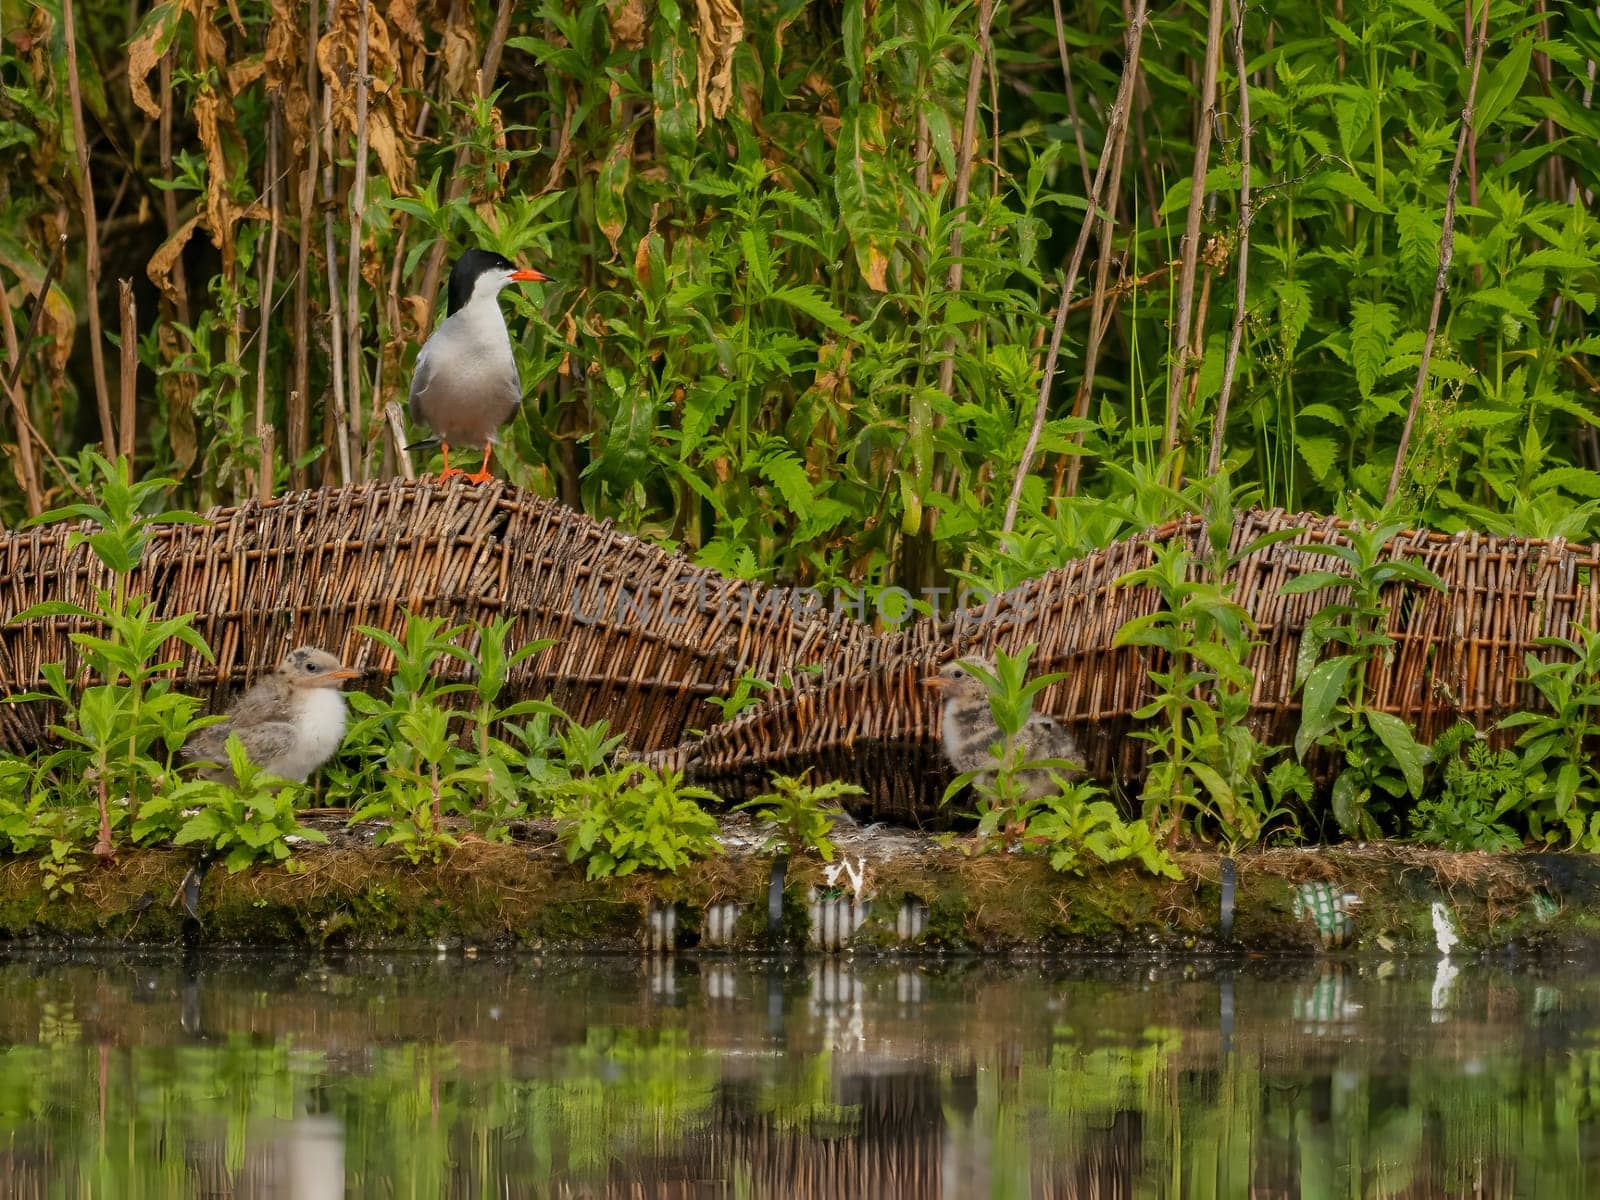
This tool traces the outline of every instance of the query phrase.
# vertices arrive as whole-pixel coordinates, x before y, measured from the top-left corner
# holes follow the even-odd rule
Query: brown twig
[[[971,182],[976,155],[977,127],[977,112],[985,64],[991,53],[990,35],[994,11],[994,0],[979,0],[977,43],[969,68],[960,143],[957,153],[957,169],[952,206],[954,217],[949,246],[950,263],[946,280],[946,292],[952,296],[960,294],[964,276],[962,253],[966,220],[965,209],[970,197]],[[943,340],[938,387],[944,395],[953,399],[955,364],[955,337],[952,331]],[[941,482],[936,471],[933,480],[934,490],[940,490]]]
[[[306,486],[306,473],[302,461],[310,443],[309,376],[310,329],[309,324],[309,282],[312,240],[315,228],[314,210],[319,140],[312,136],[307,138],[307,164],[300,178],[298,218],[298,262],[295,282],[294,321],[295,353],[293,384],[288,398],[286,418],[287,434],[286,456],[290,467],[290,487],[297,490]],[[315,47],[319,20],[317,0],[312,0],[310,7],[307,65],[307,97],[316,97],[318,69]]]
[[[174,182],[174,160],[172,144],[172,64],[173,52],[170,48],[160,61],[160,87],[159,150],[163,180],[170,185]],[[182,255],[178,254],[174,262],[170,276],[177,298],[174,315],[181,324],[192,327],[188,296],[188,288]],[[163,213],[167,238],[172,237],[181,226],[176,188],[169,186],[162,189]]]
[[[77,52],[74,6],[73,0],[62,0],[63,35],[66,45],[69,96],[78,169],[80,197],[85,236],[85,268],[91,361],[104,453],[108,459],[115,459],[117,448],[104,361],[103,336],[99,305],[100,252],[98,227],[83,110]]]
[[[1251,145],[1252,127],[1250,115],[1243,21],[1247,8],[1237,0],[1229,0],[1233,34],[1234,61],[1239,91],[1239,132],[1241,175],[1239,202],[1237,272],[1234,311],[1207,463],[1207,475],[1214,475],[1220,468],[1225,429],[1246,315],[1250,226],[1253,215],[1251,207]]]
[[[1081,381],[1074,402],[1072,415],[1077,419],[1086,416],[1093,389],[1094,378],[1104,333],[1109,327],[1106,310],[1108,301],[1112,298],[1108,289],[1109,274],[1114,245],[1115,199],[1120,193],[1127,141],[1125,135],[1118,138],[1114,147],[1111,174],[1106,191],[1112,202],[1102,206],[1096,218],[1099,227],[1096,278],[1090,299],[1092,308],[1089,335],[1086,340]],[[1068,466],[1066,488],[1067,495],[1076,495],[1081,474],[1082,456],[1074,454]],[[1081,446],[1084,439],[1082,430],[1072,434],[1074,445]]]
[[[1223,0],[1209,0],[1207,30],[1202,71],[1201,98],[1185,230],[1181,243],[1176,320],[1173,338],[1174,356],[1170,370],[1167,411],[1162,450],[1164,456],[1173,449],[1177,437],[1178,417],[1186,374],[1189,369],[1191,332],[1194,325],[1194,287],[1199,266],[1200,236],[1212,128],[1215,122],[1218,63],[1220,51]]]
[[[1048,402],[1073,292],[1091,231],[1102,206],[1102,198],[1111,159],[1103,151],[1088,200],[1088,208],[1070,259],[1045,364],[1031,429],[1018,465],[1001,530],[1008,534],[1014,526],[1024,483],[1039,442],[1048,411]],[[1147,0],[1137,0],[1126,35],[1126,49],[1122,75],[1107,128],[1107,144],[1113,145],[1126,135],[1134,80],[1137,76],[1144,29],[1147,19]]]
[[[1063,72],[1069,119],[1072,125],[1074,143],[1079,159],[1085,195],[1089,194],[1092,188],[1092,180],[1076,101],[1069,55],[1065,37],[1063,13],[1060,0],[1051,0],[1056,40],[1061,67]]]
[[[1397,491],[1425,385],[1440,318],[1443,298],[1448,287],[1448,274],[1453,255],[1455,207],[1463,160],[1474,135],[1473,120],[1476,95],[1487,37],[1488,0],[1482,0],[1483,7],[1476,42],[1465,47],[1470,63],[1468,94],[1461,114],[1461,128],[1447,187],[1434,295],[1417,375],[1385,497],[1385,504],[1391,503]]]
[[[137,389],[137,318],[132,279],[119,279],[118,284],[121,340],[119,364],[119,412],[120,454],[132,465],[136,446],[135,418]]]
[[[367,447],[361,391],[363,376],[361,368],[361,235],[364,217],[369,136],[367,125],[368,108],[369,0],[358,0],[358,26],[355,115],[357,140],[354,167],[355,175],[350,195],[350,238],[347,266],[346,302],[348,306],[346,368],[349,390],[347,409],[352,465],[357,481],[367,478]]]
[[[269,239],[260,285],[260,315],[258,321],[257,368],[255,414],[255,436],[258,448],[257,495],[263,499],[271,498],[275,480],[275,429],[267,417],[267,383],[271,321],[276,277],[276,261],[282,216],[281,183],[279,176],[280,141],[279,137],[280,99],[275,93],[269,100],[266,166],[266,199],[269,212]]]
[[[26,408],[26,400],[17,383],[13,382],[8,371],[6,381],[8,398],[12,407],[17,428],[18,474],[25,493],[29,515],[36,516],[43,512],[43,497],[40,490],[33,456],[31,427]],[[9,295],[0,294],[0,326],[3,332],[9,363],[13,365],[20,363],[21,357]]]

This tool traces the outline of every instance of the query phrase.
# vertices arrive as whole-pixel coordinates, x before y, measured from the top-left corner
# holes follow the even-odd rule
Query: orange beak
[[[950,681],[940,676],[933,676],[921,679],[921,685],[932,690],[941,690],[948,686]]]
[[[528,268],[520,268],[510,275],[511,281],[524,282],[545,282],[552,281],[550,277],[536,270]]]
[[[347,680],[361,678],[364,672],[347,668],[340,668],[326,673],[323,678],[335,680]]]

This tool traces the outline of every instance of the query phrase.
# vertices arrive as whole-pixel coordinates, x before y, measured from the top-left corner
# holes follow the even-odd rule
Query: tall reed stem
[[[1448,288],[1448,275],[1453,256],[1455,208],[1463,161],[1473,137],[1474,106],[1487,37],[1489,0],[1483,0],[1476,41],[1464,47],[1465,57],[1471,64],[1467,96],[1461,115],[1461,125],[1455,154],[1447,186],[1434,295],[1417,374],[1408,410],[1385,495],[1385,505],[1392,503],[1398,488],[1426,381],[1441,314],[1443,298]]]
[[[1002,533],[1009,533],[1014,527],[1024,485],[1046,421],[1050,393],[1073,292],[1095,219],[1103,207],[1103,197],[1112,154],[1103,151],[1097,169],[1084,220],[1071,256],[1058,307],[1030,432],[1017,467],[1002,526]],[[1131,95],[1138,72],[1143,36],[1147,18],[1147,0],[1137,0],[1126,35],[1126,49],[1121,78],[1108,123],[1107,145],[1112,148],[1127,135]]]
[[[1251,146],[1252,128],[1249,105],[1247,67],[1244,49],[1244,13],[1249,10],[1237,0],[1229,0],[1233,34],[1234,63],[1238,86],[1239,127],[1241,177],[1239,200],[1237,271],[1234,311],[1207,463],[1207,475],[1215,475],[1220,466],[1230,402],[1246,316],[1250,227],[1253,216],[1251,205]]]
[[[62,0],[63,33],[66,45],[69,96],[76,153],[81,207],[85,234],[86,292],[92,369],[104,454],[109,461],[116,458],[117,446],[104,360],[103,335],[99,304],[100,258],[99,232],[82,102],[74,6],[73,0]]]
[[[1163,438],[1163,456],[1169,453],[1175,445],[1186,377],[1191,365],[1190,342],[1195,322],[1194,286],[1199,264],[1201,226],[1212,131],[1215,122],[1218,64],[1221,53],[1222,0],[1209,0],[1207,30],[1202,71],[1201,101],[1195,138],[1194,157],[1184,236],[1181,243],[1176,322],[1173,338],[1173,357],[1170,369],[1166,423]]]

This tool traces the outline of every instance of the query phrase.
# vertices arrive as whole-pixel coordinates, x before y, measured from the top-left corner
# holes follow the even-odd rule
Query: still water
[[[0,1196],[9,1197],[609,1197],[1588,1197],[1600,1192],[1600,975],[1578,967],[1279,963],[1221,967],[1123,962],[1046,968],[788,962],[381,958],[146,958],[114,955],[0,958]]]

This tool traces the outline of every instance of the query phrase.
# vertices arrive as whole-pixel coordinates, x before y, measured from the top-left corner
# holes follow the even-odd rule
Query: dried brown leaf
[[[447,25],[442,32],[439,54],[444,64],[444,85],[447,93],[462,98],[476,91],[476,75],[480,66],[474,29],[469,21]]]
[[[227,70],[228,91],[236,97],[257,80],[266,74],[266,65],[262,58],[251,58],[231,63]]]
[[[644,46],[648,27],[647,10],[642,0],[611,0],[607,5],[608,18],[613,48],[636,50]]]
[[[141,24],[134,38],[128,45],[128,78],[131,97],[138,108],[147,116],[153,119],[159,118],[161,110],[148,85],[148,75],[156,69],[170,42],[179,9],[177,3],[169,3],[152,10]]]
[[[726,117],[733,97],[732,65],[735,49],[744,38],[744,23],[741,11],[732,0],[695,0],[697,52],[697,108],[700,127],[704,127],[708,113],[717,120]]]
[[[193,234],[200,219],[197,214],[184,223],[167,238],[150,258],[146,267],[147,276],[168,300],[176,305],[181,297],[172,276],[174,269],[183,251]]]

